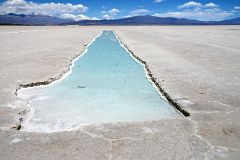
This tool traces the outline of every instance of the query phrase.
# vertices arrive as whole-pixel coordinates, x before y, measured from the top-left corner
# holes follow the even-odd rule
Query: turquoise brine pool
[[[32,112],[23,124],[23,130],[29,131],[46,132],[51,132],[72,130],[84,125],[104,123],[123,122],[137,122],[151,120],[155,120],[180,116],[178,112],[168,103],[161,97],[153,83],[150,82],[146,75],[144,66],[135,60],[121,44],[119,40],[112,31],[104,31],[101,35],[94,40],[87,48],[86,52],[77,60],[74,63],[71,74],[53,84],[46,86],[29,88],[20,90],[20,97],[28,101]]]

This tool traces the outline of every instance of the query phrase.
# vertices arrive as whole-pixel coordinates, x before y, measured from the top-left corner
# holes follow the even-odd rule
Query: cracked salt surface
[[[77,59],[73,63],[70,73],[62,79],[49,85],[22,89],[18,90],[18,96],[24,100],[28,101],[30,112],[22,125],[24,131],[43,132],[53,132],[73,130],[79,129],[80,126],[94,124],[121,122],[137,122],[167,118],[177,117],[181,115],[168,103],[161,97],[153,83],[147,78],[145,71],[144,66],[134,59],[121,44],[119,40],[113,32],[109,31],[104,31],[100,36],[95,39],[88,46],[85,52]]]

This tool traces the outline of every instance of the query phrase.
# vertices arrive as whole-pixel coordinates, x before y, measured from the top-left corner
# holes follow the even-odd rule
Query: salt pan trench
[[[24,88],[20,89],[18,95],[21,98],[29,102],[30,112],[27,118],[22,125],[24,131],[43,132],[53,132],[74,130],[84,125],[120,122],[138,122],[152,120],[157,120],[167,118],[177,117],[181,115],[165,100],[161,97],[153,83],[148,80],[144,66],[131,56],[127,50],[122,46],[120,41],[112,31],[103,31],[101,35],[94,40],[87,48],[86,52],[77,59],[74,63],[71,74],[53,84],[38,87]]]

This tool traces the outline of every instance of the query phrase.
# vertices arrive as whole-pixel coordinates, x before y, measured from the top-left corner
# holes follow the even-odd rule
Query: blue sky
[[[87,19],[113,19],[126,17],[140,15],[153,15],[161,17],[170,17],[185,18],[201,20],[220,20],[233,18],[240,17],[240,0],[30,0],[0,0],[0,14],[14,13],[21,14],[43,14],[65,18],[71,18],[76,20]]]

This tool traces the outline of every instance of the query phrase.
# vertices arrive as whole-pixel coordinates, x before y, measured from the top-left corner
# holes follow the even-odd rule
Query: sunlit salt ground
[[[27,100],[31,109],[30,113],[23,125],[23,130],[27,131],[44,132],[51,132],[73,130],[78,128],[83,125],[103,123],[120,122],[131,122],[138,121],[155,120],[180,116],[178,112],[162,98],[153,85],[146,76],[144,66],[131,57],[127,50],[121,46],[120,42],[113,32],[109,31],[104,31],[101,36],[95,39],[88,47],[84,55],[74,62],[72,69],[72,73],[65,78],[53,84],[46,86],[21,89],[19,93],[20,97]]]

